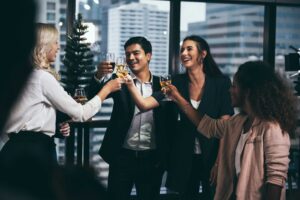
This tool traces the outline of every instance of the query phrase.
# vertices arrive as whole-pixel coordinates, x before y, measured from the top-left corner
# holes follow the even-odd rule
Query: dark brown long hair
[[[208,53],[207,54],[204,59],[203,62],[203,72],[207,75],[211,76],[215,76],[222,75],[222,73],[219,68],[212,56],[210,50],[210,48],[206,40],[201,37],[197,35],[191,35],[184,38],[183,42],[189,40],[193,41],[195,42],[199,53],[204,50]]]
[[[282,130],[286,131],[291,134],[293,133],[296,127],[296,111],[297,113],[296,99],[291,90],[284,79],[277,74],[272,67],[270,67],[267,63],[260,61],[250,61],[241,65],[235,75],[235,79],[242,93],[247,92],[248,96],[248,100],[252,109],[253,113],[260,119],[268,121],[278,122]]]

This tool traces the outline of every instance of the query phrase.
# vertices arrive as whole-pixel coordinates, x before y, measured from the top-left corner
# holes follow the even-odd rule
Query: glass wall
[[[300,20],[299,22],[300,14],[300,7],[285,7],[281,6],[277,7],[276,22],[276,37],[275,60],[275,66],[277,71],[281,72],[282,75],[285,76],[296,94],[298,92],[294,89],[296,85],[294,81],[300,80],[300,75],[296,75],[296,73],[300,68],[299,62],[300,52]],[[298,128],[296,132],[296,137],[291,139],[291,154],[290,156],[291,160],[290,165],[294,167],[298,166],[297,170],[299,173],[299,167],[296,160],[293,159],[294,155],[294,149],[299,149],[299,145],[300,129]],[[299,98],[299,92],[298,95],[298,106],[300,105]],[[298,114],[298,118],[300,118],[300,115]],[[292,187],[294,187],[294,181]],[[298,112],[300,111],[300,106]],[[298,84],[298,88],[300,85]]]
[[[223,4],[207,3],[181,2],[181,22],[180,27],[181,34],[180,36],[181,40],[188,35],[195,34],[204,38],[210,46],[213,56],[223,73],[231,77],[231,78],[236,71],[238,66],[248,60],[263,60],[263,38],[264,16],[264,7],[256,5]],[[195,10],[191,10],[192,7]]]
[[[294,55],[300,52],[300,20],[299,22],[300,14],[300,7],[285,7],[281,6],[277,7],[276,22],[276,37],[275,60],[275,66],[278,71],[283,72],[286,70],[289,71],[288,74],[294,73],[300,67],[294,65],[299,65],[299,60],[296,64]],[[287,67],[285,64],[285,56],[287,59]],[[295,54],[288,57],[289,54]]]
[[[124,55],[124,50],[123,45],[130,37],[137,36],[144,36],[152,43],[153,49],[153,54],[150,66],[151,71],[156,75],[168,73],[169,31],[169,1],[161,2],[150,0],[143,0],[139,1],[135,0],[127,1],[129,0],[110,1],[100,0],[77,0],[77,12],[82,13],[84,21],[88,24],[93,36],[94,37],[89,39],[93,46],[101,52],[111,52],[115,54],[115,56]]]

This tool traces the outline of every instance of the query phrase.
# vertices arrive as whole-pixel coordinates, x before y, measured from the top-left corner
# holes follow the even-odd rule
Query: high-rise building
[[[102,28],[103,20],[103,11],[105,6],[110,4],[110,0],[97,0],[99,1],[91,0],[81,1],[77,0],[77,9],[78,13],[81,13],[83,17],[83,21],[88,23],[90,34],[93,34],[94,36],[91,41],[87,41],[93,43],[92,45],[96,45],[98,49],[97,51],[99,52],[100,48],[102,45],[102,37],[104,29]],[[88,40],[91,38],[87,38]],[[96,61],[98,61],[97,58]]]
[[[202,22],[196,22],[188,24],[188,32],[191,34],[196,34],[201,36],[206,39],[210,46],[214,58],[221,69],[226,74],[232,76],[237,69],[238,65],[250,59],[262,59],[263,43],[263,6],[258,6],[222,4],[206,4],[206,20]]]
[[[150,64],[150,69],[154,75],[168,74],[168,53],[169,35],[168,30],[169,16],[169,12],[165,11],[159,10],[157,6],[153,5],[137,3],[132,3],[115,7],[111,7],[108,11],[108,51],[117,53],[115,56],[124,55],[124,50],[123,46],[126,41],[131,37],[136,36],[144,36],[151,42],[153,51],[152,54],[152,58]]]
[[[239,65],[249,60],[263,60],[263,39],[264,17],[264,11],[263,6],[255,5],[220,4],[214,4],[206,3],[206,21],[190,23],[188,26],[188,34],[197,34],[205,38],[211,47],[212,53],[217,63],[223,72],[231,76],[235,73]],[[295,11],[298,8],[288,7],[281,7],[277,9],[276,38],[276,54],[275,61],[277,69],[284,69],[284,54],[291,52],[288,49],[291,42],[300,48],[300,41],[299,34],[300,30],[299,21],[300,13]]]
[[[125,4],[128,4],[134,2],[139,2],[139,0],[104,0],[102,3],[102,21],[101,25],[102,29],[102,35],[101,50],[104,52],[108,50],[108,26],[109,28],[108,19],[108,10],[113,6],[117,7],[118,6]]]

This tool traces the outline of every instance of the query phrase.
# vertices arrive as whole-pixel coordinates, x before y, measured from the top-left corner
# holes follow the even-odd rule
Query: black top
[[[194,153],[195,137],[199,138],[201,149],[201,154],[204,160],[203,167],[205,170],[204,174],[210,175],[210,171],[217,157],[219,143],[218,139],[208,139],[197,132],[196,127],[175,104],[169,116],[174,123],[171,130],[173,134],[172,146],[168,172],[167,186],[171,189],[179,192],[184,191],[191,173],[192,159]],[[205,82],[204,89],[200,104],[197,110],[202,114],[206,114],[213,118],[219,118],[224,115],[232,115],[234,111],[231,104],[229,89],[231,85],[231,81],[228,77],[222,76],[213,77],[205,76]],[[179,74],[172,78],[172,83],[176,86],[178,90],[185,99],[190,103],[189,86],[189,78],[187,74]]]
[[[123,84],[121,90],[112,93],[106,98],[113,98],[114,103],[112,112],[110,120],[99,152],[100,156],[108,163],[112,163],[117,156],[120,152],[124,143],[125,138],[130,127],[134,112],[135,104],[128,90],[126,85]],[[168,125],[166,113],[167,104],[159,101],[164,97],[161,94],[156,92],[162,90],[159,83],[159,79],[157,76],[153,76],[153,97],[159,102],[160,102],[160,106],[154,109],[153,110],[153,114],[155,129],[155,135],[156,149],[160,158],[161,166],[165,168],[167,158],[166,160],[167,153],[169,148],[166,128]],[[95,80],[93,79],[88,89],[88,97],[91,98],[102,88],[105,83],[100,84]]]

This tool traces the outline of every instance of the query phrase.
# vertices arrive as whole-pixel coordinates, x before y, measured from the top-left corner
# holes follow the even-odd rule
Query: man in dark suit
[[[166,120],[166,106],[163,101],[159,107],[142,113],[135,105],[126,86],[124,84],[121,90],[113,93],[109,97],[113,98],[114,104],[111,117],[99,154],[109,165],[108,190],[111,200],[125,200],[130,199],[130,194],[134,184],[137,192],[138,199],[143,200],[151,200],[158,199],[159,195],[162,176],[166,166],[166,155],[168,151],[168,146],[166,132],[167,123]],[[160,91],[159,78],[152,75],[149,69],[149,64],[152,54],[152,47],[150,42],[144,37],[132,37],[124,45],[126,61],[131,71],[136,86],[144,97],[151,96],[151,95],[159,101],[161,97],[154,92]],[[105,83],[103,79],[107,73],[112,73],[112,66],[107,62],[102,62],[99,66],[96,76],[89,88],[89,96],[93,96]]]

